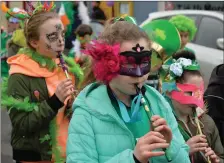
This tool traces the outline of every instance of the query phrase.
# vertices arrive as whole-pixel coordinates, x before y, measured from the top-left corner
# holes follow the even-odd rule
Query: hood
[[[81,108],[100,119],[108,121],[114,121],[114,119],[123,123],[123,122],[117,113],[112,104],[108,95],[107,89],[106,85],[103,85],[98,83],[94,83],[87,86],[87,87],[82,90],[75,100],[73,104],[73,110],[78,109],[76,108]],[[161,110],[166,110],[168,106],[166,105],[168,104],[161,94],[153,88],[145,85],[145,86],[147,90],[145,94],[146,98],[150,100],[150,104],[152,111],[153,114],[157,115],[157,114],[166,116],[164,115],[167,113]],[[163,109],[159,109],[159,108],[163,108]]]
[[[21,47],[25,47],[26,45],[26,39],[24,34],[24,30],[22,29],[17,29],[19,30],[15,30],[13,33],[12,38],[13,43]]]
[[[224,64],[220,64],[222,65],[219,65],[213,69],[210,79],[208,87],[205,93],[205,98],[210,95],[214,96],[214,97],[216,96],[224,98],[223,95],[224,87],[221,85],[224,85]]]
[[[223,85],[224,83],[224,64],[220,64],[222,65],[218,65],[213,71],[211,75],[210,81],[209,82],[209,86],[212,85],[216,84],[220,84]]]
[[[119,117],[117,114],[116,110],[113,107],[110,101],[110,99],[107,92],[107,88],[106,85],[104,85],[97,83],[93,83],[84,88],[76,98],[74,103],[73,104],[73,110],[78,109],[76,108],[81,108],[100,119],[107,121],[113,121],[113,119],[118,119]]]
[[[46,77],[44,78],[50,77],[57,73],[57,72],[56,68],[53,72],[50,72],[47,68],[41,67],[40,66],[38,63],[33,60],[28,56],[24,54],[18,54],[9,58],[8,58],[7,62],[10,66],[9,74],[20,73],[28,76],[37,77]]]

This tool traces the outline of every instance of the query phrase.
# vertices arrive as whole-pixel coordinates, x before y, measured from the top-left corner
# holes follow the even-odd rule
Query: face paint
[[[136,44],[136,46],[132,48],[135,51],[128,51],[120,53],[121,57],[121,62],[120,75],[132,76],[136,77],[140,77],[145,75],[148,73],[149,73],[151,65],[150,64],[151,51],[143,51],[144,49],[144,47],[142,47],[138,44]]]
[[[57,32],[53,32],[49,34],[46,34],[46,36],[49,41],[50,42],[54,42],[58,40],[58,33]]]
[[[51,46],[48,44],[46,44],[46,47],[48,50],[52,50]]]
[[[62,31],[62,25],[60,24],[56,24],[55,26],[55,30],[57,30],[50,33],[46,34],[46,37],[48,41],[49,42],[45,44],[47,44],[47,48],[50,50],[52,50],[56,52],[58,51],[58,49],[57,51],[58,47],[64,46],[64,31]]]
[[[55,27],[57,31],[61,31],[62,29],[62,25],[60,24],[56,24]]]
[[[19,23],[19,19],[11,17],[11,19],[10,17],[8,21],[11,23]]]
[[[204,106],[203,96],[204,90],[204,82],[202,82],[199,88],[195,85],[187,84],[183,84],[177,83],[177,89],[178,87],[179,91],[172,91],[171,94],[171,98],[182,104],[196,105],[198,107],[203,108]],[[188,94],[190,95],[185,95]]]

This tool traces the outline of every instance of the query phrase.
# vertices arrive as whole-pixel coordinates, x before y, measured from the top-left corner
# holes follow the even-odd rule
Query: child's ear
[[[31,40],[30,43],[33,48],[37,49],[39,45],[39,42],[35,40]]]

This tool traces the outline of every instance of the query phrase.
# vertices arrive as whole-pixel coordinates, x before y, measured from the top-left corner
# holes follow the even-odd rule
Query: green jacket
[[[214,122],[210,116],[206,114],[204,114],[199,118],[202,131],[205,136],[206,134],[206,137],[208,144],[220,159],[220,163],[224,163],[224,149],[221,142],[219,135],[219,132]],[[184,136],[186,141],[190,139],[189,138],[194,136],[198,134],[198,130],[193,117],[191,119],[189,116],[189,120],[188,123],[185,124],[185,123],[177,118],[177,121],[178,123],[184,131],[185,133],[182,132],[183,135],[187,135],[186,134],[189,136]],[[193,154],[193,159],[195,163],[207,163],[207,161],[204,156],[204,154],[199,152],[197,152]],[[170,104],[173,109],[172,101],[167,97],[165,97]]]
[[[52,155],[48,152],[51,151],[51,147],[49,141],[44,141],[46,142],[41,143],[40,139],[44,137],[49,133],[49,127],[50,123],[57,114],[57,110],[53,110],[48,104],[45,100],[49,99],[48,90],[44,78],[40,78],[30,77],[25,75],[19,74],[14,74],[9,77],[8,82],[8,95],[18,99],[23,99],[28,96],[31,102],[37,104],[38,108],[32,108],[28,111],[24,111],[22,107],[20,111],[18,108],[12,108],[9,110],[9,114],[12,124],[13,130],[12,128],[11,144],[13,148],[13,156],[15,160],[29,161],[51,160]],[[39,91],[39,98],[38,100],[34,94],[34,91]]]
[[[76,99],[73,105],[74,113],[70,122],[68,139],[67,144],[67,158],[66,163],[134,163],[133,155],[133,151],[135,147],[135,141],[134,136],[117,113],[111,102],[107,92],[107,89],[105,85],[92,84],[83,90]],[[146,97],[151,104],[152,111],[155,115],[159,115],[165,118],[173,133],[173,138],[170,146],[168,150],[172,159],[172,163],[189,163],[190,161],[188,155],[188,147],[185,143],[183,138],[178,129],[176,121],[172,113],[172,111],[169,105],[163,97],[154,89],[146,86],[147,90],[146,93]],[[165,156],[151,158],[149,163],[167,163]]]

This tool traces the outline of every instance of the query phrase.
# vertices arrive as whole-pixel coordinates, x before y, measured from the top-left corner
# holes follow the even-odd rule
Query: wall
[[[134,1],[134,16],[136,19],[138,24],[140,24],[145,20],[148,18],[149,13],[158,11],[158,2],[154,1],[148,2],[150,1]]]

